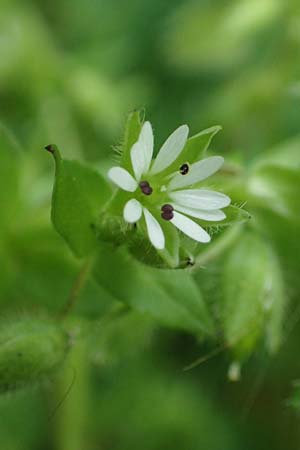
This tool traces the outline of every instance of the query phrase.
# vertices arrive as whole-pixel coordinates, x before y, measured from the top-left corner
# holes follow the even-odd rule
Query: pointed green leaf
[[[72,250],[77,256],[82,257],[94,251],[97,246],[97,239],[93,228],[99,217],[100,210],[108,199],[111,193],[109,186],[99,173],[92,168],[77,161],[66,160],[62,159],[58,149],[54,146],[48,146],[47,149],[53,154],[56,164],[55,181],[52,200],[52,210],[51,215],[53,224],[58,232],[66,241]]]

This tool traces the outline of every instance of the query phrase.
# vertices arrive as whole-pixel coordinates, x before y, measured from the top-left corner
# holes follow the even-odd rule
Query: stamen
[[[161,211],[161,217],[165,220],[171,220],[174,216],[174,212],[173,214],[174,209],[171,204],[166,204],[162,206]]]
[[[179,170],[182,175],[186,175],[189,171],[189,167],[188,163],[183,163],[185,164],[182,164]]]
[[[152,194],[153,190],[152,188],[147,181],[141,181],[139,184],[140,187],[142,192],[146,195],[148,195]]]

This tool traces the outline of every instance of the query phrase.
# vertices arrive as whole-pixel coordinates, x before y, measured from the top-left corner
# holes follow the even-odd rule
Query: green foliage
[[[2,234],[4,230],[11,227],[15,216],[20,206],[20,172],[19,149],[13,137],[8,132],[2,124],[0,124],[0,176],[2,189],[0,189],[0,205],[3,205],[0,209],[0,231]]]
[[[277,350],[281,343],[284,314],[284,308],[286,301],[281,273],[278,261],[270,246],[254,233],[249,232],[244,234],[242,239],[235,246],[224,263],[223,285],[224,289],[224,301],[222,307],[222,316],[225,337],[228,344],[239,357],[248,356],[261,336],[266,332],[266,344],[269,351],[273,352]]]
[[[211,335],[213,331],[213,323],[199,290],[191,276],[187,271],[177,270],[175,276],[171,270],[160,270],[148,268],[136,262],[122,249],[117,250],[107,244],[99,250],[95,264],[94,275],[98,283],[106,289],[117,300],[123,302],[135,310],[148,315],[164,325],[193,332],[197,335]]]
[[[107,201],[110,191],[110,189],[99,173],[91,168],[76,161],[70,161],[62,159],[57,148],[52,146],[48,149],[53,154],[56,166],[55,181],[53,195],[52,220],[55,227],[59,233],[63,236],[77,256],[82,257],[93,252],[97,243],[96,236],[94,230],[101,207]]]
[[[6,319],[3,318],[0,325],[0,392],[6,392],[21,387],[29,386],[53,374],[54,371],[62,365],[67,351],[67,336],[60,326],[48,319],[25,317],[14,320]]]
[[[123,450],[142,447],[146,450],[250,449],[295,450],[299,447],[299,382],[291,388],[291,379],[297,378],[299,337],[300,172],[299,107],[299,0],[220,1],[150,2],[98,2],[68,1],[2,0],[0,8],[0,95],[2,110],[0,133],[0,391],[14,394],[0,396],[0,448],[5,450],[68,449],[89,450],[93,448]],[[191,136],[182,155],[182,162],[192,162],[210,146],[211,153],[223,155],[226,163],[207,188],[221,191],[233,198],[224,221],[217,223],[201,222],[214,238],[209,245],[198,245],[165,224],[166,250],[159,254],[152,249],[143,232],[125,227],[121,218],[124,198],[115,196],[111,217],[103,210],[112,193],[103,177],[115,162],[131,169],[130,150],[143,122],[143,106],[154,128],[156,152],[169,132],[184,122],[189,125]],[[49,219],[53,178],[52,162],[41,149],[49,142],[56,142],[64,157],[56,161],[57,176],[53,207],[54,230]],[[230,374],[236,380],[238,363],[244,365],[239,383],[227,384],[228,357],[235,359]],[[92,274],[78,291],[82,269],[94,254]],[[181,369],[199,357],[203,364],[183,374]],[[221,123],[224,131],[216,138],[219,126],[194,134],[214,123]],[[132,110],[121,141],[122,124]],[[292,408],[286,415],[285,398]],[[24,385],[35,389],[15,389]]]

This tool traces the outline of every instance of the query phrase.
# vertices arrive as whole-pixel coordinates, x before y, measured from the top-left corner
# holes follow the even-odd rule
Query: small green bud
[[[4,392],[28,385],[40,380],[54,372],[64,360],[67,349],[67,336],[60,326],[47,319],[23,317],[14,321],[1,319],[0,328],[0,392]]]

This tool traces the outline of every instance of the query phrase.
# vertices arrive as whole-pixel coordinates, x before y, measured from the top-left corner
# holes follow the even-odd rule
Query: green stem
[[[89,382],[89,362],[87,356],[86,339],[79,338],[76,342],[69,355],[68,359],[59,379],[58,386],[58,401],[63,400],[55,414],[56,418],[57,431],[56,446],[57,450],[86,450],[86,431],[89,419],[89,394],[88,390]]]
[[[67,302],[62,310],[61,315],[63,317],[67,316],[74,306],[76,302],[79,297],[81,292],[87,281],[90,274],[93,262],[93,258],[88,258],[83,264],[78,274],[75,279],[70,292]]]

